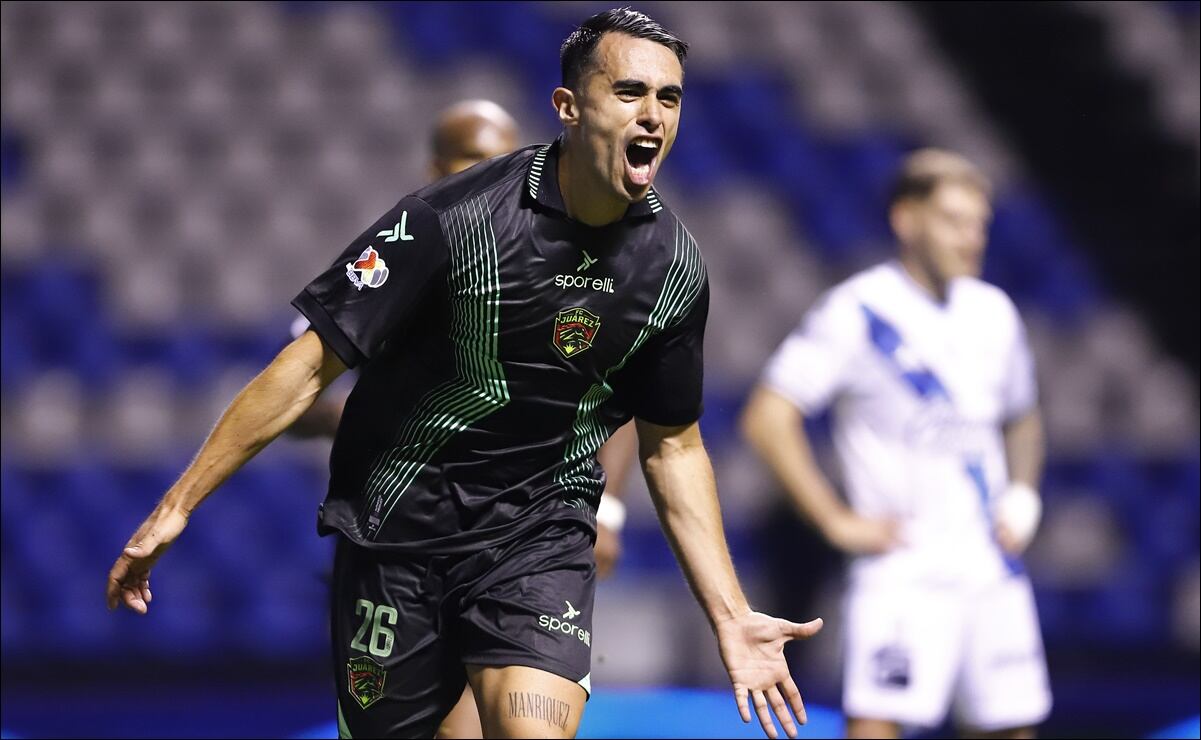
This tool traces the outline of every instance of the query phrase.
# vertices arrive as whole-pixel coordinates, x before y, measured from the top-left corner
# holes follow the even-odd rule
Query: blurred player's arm
[[[750,721],[749,701],[753,705],[767,735],[776,737],[768,708],[769,704],[790,737],[797,733],[786,707],[790,705],[800,722],[807,721],[800,694],[790,676],[782,653],[786,641],[811,637],[821,628],[821,619],[799,624],[752,611],[737,580],[724,536],[713,471],[696,422],[682,426],[667,427],[637,420],[639,454],[648,486],[662,525],[689,584],[714,629],[743,720]]]
[[[803,425],[803,414],[792,401],[769,387],[761,384],[755,388],[741,418],[741,429],[743,436],[773,472],[802,516],[808,519],[831,544],[848,553],[859,554],[884,552],[898,543],[897,522],[887,519],[871,519],[859,516],[844,503],[817,463]]]
[[[183,530],[192,511],[217,487],[293,423],[329,384],[346,370],[346,366],[314,332],[308,331],[284,348],[271,363],[242,390],[226,410],[192,462],[133,535],[109,574],[106,592],[108,606],[111,610],[121,603],[137,613],[146,613],[150,599],[149,572],[154,563]]]
[[[597,538],[595,546],[595,554],[598,577],[605,578],[612,573],[621,554],[620,534],[626,518],[624,499],[625,484],[628,479],[629,472],[637,458],[638,440],[634,422],[629,422],[617,430],[602,446],[596,455],[606,472],[607,482],[597,513]]]
[[[1045,439],[1040,409],[1036,407],[1003,425],[1003,434],[1010,484],[995,503],[998,541],[1007,552],[1016,555],[1024,551],[1033,538],[1041,517],[1042,503],[1038,489],[1045,460]]]

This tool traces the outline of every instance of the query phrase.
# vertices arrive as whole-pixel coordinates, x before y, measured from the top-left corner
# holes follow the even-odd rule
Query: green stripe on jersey
[[[370,540],[379,533],[392,510],[425,464],[457,433],[509,403],[510,398],[502,364],[498,358],[500,286],[496,241],[485,194],[453,207],[441,216],[441,224],[451,250],[448,283],[451,305],[450,333],[455,353],[456,378],[432,389],[419,401],[394,440],[393,447],[378,458],[364,488],[369,503],[356,523]]]
[[[680,321],[688,314],[701,291],[705,281],[705,268],[696,242],[677,218],[672,262],[655,306],[635,341],[620,362],[606,371],[600,383],[592,385],[581,399],[573,425],[574,439],[568,445],[555,479],[565,490],[581,493],[598,499],[602,492],[599,482],[588,475],[591,460],[604,442],[615,430],[609,430],[600,421],[597,409],[612,396],[613,390],[608,381],[609,376],[623,367],[640,347],[653,335]],[[568,505],[581,506],[578,501],[568,500]]]

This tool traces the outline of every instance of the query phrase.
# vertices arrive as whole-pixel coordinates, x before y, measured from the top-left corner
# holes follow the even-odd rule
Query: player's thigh
[[[431,737],[462,692],[467,677],[453,645],[439,633],[437,587],[428,579],[428,563],[391,557],[383,558],[340,538],[336,554],[331,595],[331,629],[335,678],[339,708],[340,732],[353,737]]]
[[[1050,712],[1051,696],[1042,640],[1032,590],[1026,576],[1014,576],[990,588],[974,601],[967,632],[967,649],[956,709],[957,720],[966,729],[981,734],[1017,737],[1043,721]]]
[[[962,652],[960,648],[963,625],[961,600],[944,590],[923,587],[855,584],[851,586],[844,604],[845,628],[845,661],[843,701],[845,715],[859,719],[928,727],[940,724],[951,703],[955,679]]]
[[[543,670],[522,666],[484,666],[468,665],[468,674],[479,708],[484,736],[492,738],[571,738],[575,736],[587,697],[585,690],[576,682]]]
[[[483,738],[480,716],[472,689],[469,683],[464,689],[459,700],[451,711],[443,720],[435,736],[440,740],[475,740]]]

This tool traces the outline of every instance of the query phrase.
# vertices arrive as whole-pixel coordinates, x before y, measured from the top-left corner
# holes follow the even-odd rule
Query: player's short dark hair
[[[646,39],[664,45],[673,51],[682,67],[688,51],[688,44],[667,30],[659,23],[645,14],[627,7],[606,10],[590,17],[568,36],[561,46],[560,55],[563,86],[574,91],[590,66],[594,63],[594,52],[603,34],[611,32],[623,33],[636,38]]]
[[[975,189],[990,199],[992,194],[992,186],[988,179],[978,167],[965,157],[947,150],[932,148],[925,148],[917,151],[906,157],[892,186],[889,201],[890,207],[904,200],[926,200],[940,184],[951,183],[966,185]]]

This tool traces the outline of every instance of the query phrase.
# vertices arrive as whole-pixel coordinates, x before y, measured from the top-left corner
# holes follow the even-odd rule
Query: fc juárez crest
[[[348,661],[347,665],[348,691],[362,709],[366,709],[382,697],[386,678],[386,669],[370,657],[355,657]]]
[[[573,307],[558,311],[555,320],[553,343],[565,358],[570,358],[590,348],[601,323],[600,317],[585,308]]]

